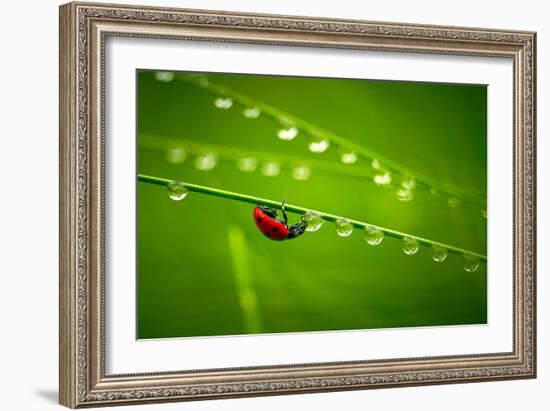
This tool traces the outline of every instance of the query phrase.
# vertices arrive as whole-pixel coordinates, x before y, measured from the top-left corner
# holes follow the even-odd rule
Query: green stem
[[[274,107],[236,92],[226,87],[221,86],[214,83],[208,79],[207,83],[201,83],[201,77],[191,77],[180,74],[177,78],[216,96],[222,96],[229,97],[235,102],[245,107],[256,107],[260,109],[262,114],[266,115],[280,124],[282,118],[291,125],[293,125],[304,131],[309,135],[317,138],[321,137],[325,137],[335,145],[355,153],[360,156],[369,160],[377,159],[384,169],[388,170],[403,177],[414,177],[419,185],[429,189],[433,188],[450,196],[459,197],[464,201],[481,207],[485,204],[481,194],[476,193],[443,183],[412,170],[361,145],[347,139],[339,135],[318,127],[311,123],[305,120],[282,111]]]
[[[334,162],[308,158],[263,152],[218,145],[214,145],[199,143],[187,140],[178,140],[154,136],[147,134],[140,134],[139,142],[139,146],[145,148],[153,150],[168,150],[178,148],[183,148],[194,154],[203,154],[207,152],[213,152],[221,158],[232,161],[237,161],[243,158],[252,157],[262,162],[276,161],[284,167],[291,168],[303,165],[307,165],[314,170],[318,170],[326,173],[337,174],[365,179],[369,179],[372,183],[372,177],[376,174],[369,169],[362,167],[350,165],[343,165]]]
[[[302,215],[309,211],[318,215],[326,221],[334,222],[341,219],[349,221],[356,228],[363,229],[368,226],[376,228],[382,231],[387,236],[399,239],[406,237],[410,237],[416,239],[420,244],[431,247],[435,245],[443,247],[452,253],[460,255],[467,254],[478,258],[483,261],[487,261],[487,256],[449,245],[416,236],[361,221],[349,219],[344,217],[285,203],[285,211],[293,212]],[[248,195],[185,182],[180,182],[191,192],[195,192],[214,196],[278,209],[282,208],[281,202]],[[179,181],[140,174],[138,174],[138,181],[162,186],[166,186],[170,183]]]

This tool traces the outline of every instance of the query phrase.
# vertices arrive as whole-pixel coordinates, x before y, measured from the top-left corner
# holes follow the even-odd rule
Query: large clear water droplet
[[[453,208],[455,208],[459,206],[460,204],[460,200],[456,197],[452,196],[447,199],[447,201],[448,205]]]
[[[270,177],[274,177],[280,174],[280,167],[279,163],[275,162],[267,162],[263,164],[261,171],[263,175]]]
[[[432,257],[433,261],[438,262],[442,262],[446,259],[448,254],[447,249],[442,246],[438,245],[433,245],[432,248]]]
[[[404,202],[408,202],[414,199],[414,193],[412,189],[404,188],[399,188],[396,194],[398,200]]]
[[[480,263],[478,258],[474,256],[469,254],[465,254],[464,257],[464,269],[468,272],[473,272],[477,271],[478,268]]]
[[[404,237],[402,241],[402,250],[405,254],[409,255],[413,255],[417,253],[419,249],[419,244],[417,240],[415,238],[411,237]]]
[[[316,213],[309,211],[307,211],[304,216],[303,218],[306,223],[306,231],[313,232],[319,230],[324,223],[324,221],[322,217]]]
[[[243,172],[253,172],[257,167],[257,161],[255,158],[251,157],[245,157],[239,159],[237,165],[238,169]]]
[[[297,136],[298,132],[298,128],[297,128],[293,126],[289,126],[291,127],[283,128],[279,129],[277,133],[278,138],[284,141],[288,141],[292,140]]]
[[[187,196],[188,192],[188,190],[183,183],[174,181],[167,184],[167,188],[169,195],[169,197],[173,200],[178,201],[182,200]]]
[[[186,160],[187,156],[186,151],[182,148],[175,148],[168,150],[166,153],[166,158],[169,163],[176,164],[180,164],[184,162]]]
[[[255,119],[259,117],[261,113],[260,109],[257,107],[247,107],[249,108],[245,108],[243,112],[244,117],[251,119]]]
[[[157,81],[166,82],[171,82],[174,78],[174,73],[170,72],[162,71],[160,71],[155,73],[155,78]]]
[[[345,164],[354,164],[358,159],[357,155],[353,152],[349,151],[340,151],[339,156],[340,154],[340,161]]]
[[[373,180],[377,185],[384,186],[390,185],[392,180],[391,178],[391,174],[387,171],[382,171],[378,173],[373,177]]]
[[[322,153],[326,151],[329,147],[330,146],[330,142],[329,140],[325,138],[320,139],[309,142],[308,149],[313,153]]]
[[[383,241],[384,237],[384,232],[380,229],[378,227],[367,225],[364,229],[365,235],[365,239],[368,244],[374,246],[378,245]]]
[[[224,110],[226,110],[232,107],[233,103],[232,99],[228,97],[219,97],[214,100],[214,104],[216,108]]]
[[[302,180],[300,181],[307,180],[311,176],[311,172],[310,168],[304,165],[305,166],[299,166],[295,167],[292,171],[292,177],[297,180]]]
[[[196,158],[195,162],[195,166],[198,170],[205,171],[209,171],[216,167],[217,163],[217,157],[215,154],[211,153],[206,153],[208,154],[201,155]]]
[[[337,219],[335,222],[337,235],[341,237],[347,237],[351,235],[353,231],[354,227],[352,223],[349,221],[345,219]]]

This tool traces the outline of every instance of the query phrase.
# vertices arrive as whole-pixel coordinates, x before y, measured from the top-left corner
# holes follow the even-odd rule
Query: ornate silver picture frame
[[[322,19],[313,18],[84,3],[70,3],[60,7],[60,403],[70,408],[123,404],[298,393],[527,378],[536,377],[536,209],[536,127],[535,118],[536,34],[529,32]],[[275,366],[265,357],[265,366],[241,366],[236,368],[179,370],[133,374],[108,375],[105,368],[105,295],[106,291],[105,268],[105,195],[105,42],[114,37],[251,44],[261,46],[291,46],[440,55],[496,57],[512,61],[514,75],[510,82],[514,98],[513,121],[513,240],[513,351],[482,354],[380,359],[322,363],[301,363]]]

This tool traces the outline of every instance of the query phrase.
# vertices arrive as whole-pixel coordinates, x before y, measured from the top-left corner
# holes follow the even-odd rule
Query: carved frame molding
[[[70,3],[60,7],[60,403],[69,407],[94,406],[132,403],[371,388],[536,377],[535,287],[536,257],[535,169],[536,163],[535,130],[536,34],[524,32],[294,17],[85,3]],[[401,52],[487,56],[513,59],[514,63],[514,330],[514,351],[509,353],[315,364],[304,364],[132,375],[105,375],[104,366],[104,155],[104,41],[111,36],[246,43],[268,45],[344,48]]]

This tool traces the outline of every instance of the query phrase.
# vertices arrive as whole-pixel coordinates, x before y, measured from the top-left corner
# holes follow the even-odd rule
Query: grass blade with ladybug
[[[487,256],[479,253],[440,242],[391,229],[344,217],[302,207],[288,204],[284,201],[280,203],[272,200],[195,184],[179,182],[189,191],[249,203],[256,204],[253,214],[256,225],[264,235],[273,240],[278,241],[295,238],[303,234],[307,227],[304,217],[307,212],[312,212],[326,221],[335,222],[339,220],[348,220],[355,228],[364,229],[368,227],[375,228],[381,231],[386,235],[400,240],[404,238],[413,238],[421,245],[429,247],[437,246],[445,248],[449,252],[458,255],[470,255],[482,261],[487,261]],[[138,181],[162,186],[166,186],[177,181],[148,175],[138,174]],[[289,226],[286,210],[302,215],[300,222]],[[276,208],[280,208],[283,214],[283,220],[277,217]],[[269,237],[266,233],[272,234]],[[263,220],[263,216],[268,217]],[[258,221],[259,216],[262,220]],[[278,229],[273,231],[274,227]]]

